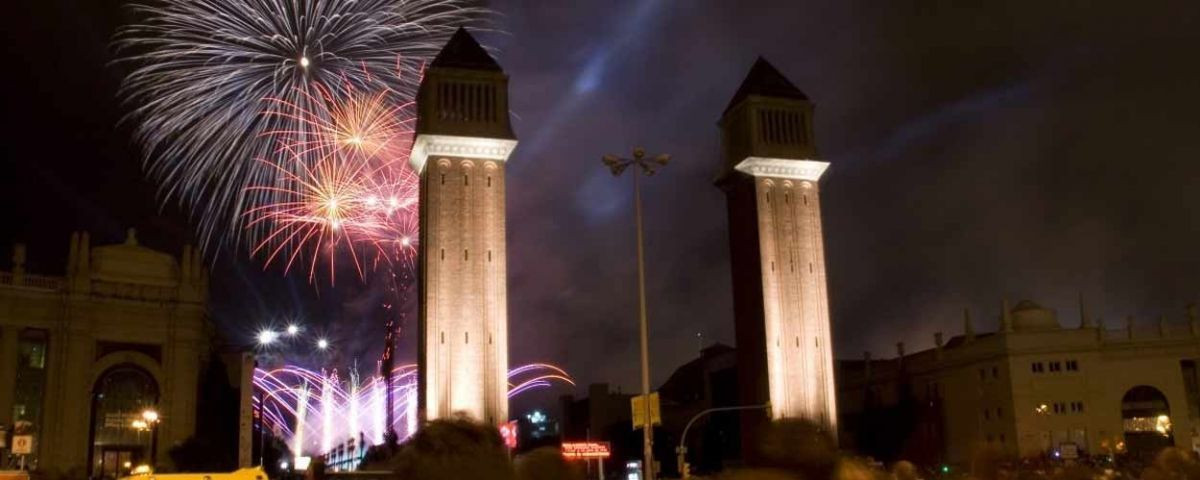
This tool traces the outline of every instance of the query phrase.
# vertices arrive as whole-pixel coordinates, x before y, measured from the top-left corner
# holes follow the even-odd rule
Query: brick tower
[[[836,410],[829,313],[818,181],[829,164],[819,159],[812,137],[813,107],[808,98],[766,60],[759,58],[726,108],[719,123],[722,134],[723,163],[717,184],[727,195],[740,386],[743,404],[771,404],[771,419],[796,418],[810,419],[836,433]],[[755,412],[745,415],[746,437],[753,437],[764,416]]]
[[[466,30],[460,29],[430,64],[418,92],[416,135],[410,161],[420,175],[419,312],[419,353],[420,409],[423,419],[430,420],[461,413],[494,425],[507,420],[507,322],[505,212],[505,163],[517,143],[509,122],[506,74]]]

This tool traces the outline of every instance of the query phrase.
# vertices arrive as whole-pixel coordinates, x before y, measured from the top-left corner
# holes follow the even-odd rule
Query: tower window
[[[803,203],[804,205],[808,205],[808,202],[807,195],[803,195],[802,197],[803,199]]]
[[[808,265],[809,267],[810,273],[814,273],[813,263],[812,265],[811,261]]]
[[[445,183],[445,174],[441,174],[440,180],[442,185],[446,184]]]
[[[489,187],[490,188],[492,184],[492,179],[489,175],[487,178],[487,187]]]
[[[464,175],[464,186],[469,186],[469,177],[468,175]]]
[[[799,348],[799,340],[798,336],[796,337],[795,338],[795,343],[797,348]]]
[[[469,332],[464,332],[464,344],[469,344]]]
[[[489,250],[487,252],[487,257],[489,262],[493,261],[492,260],[492,252],[493,251]]]
[[[443,345],[445,342],[445,335],[444,331],[442,332],[440,332],[440,341]]]
[[[464,249],[464,261],[470,260],[469,259],[469,251],[466,249]]]
[[[445,249],[441,249],[440,252],[440,259],[443,260],[445,259]]]
[[[785,204],[789,204],[790,202],[790,198],[789,194],[785,193]]]

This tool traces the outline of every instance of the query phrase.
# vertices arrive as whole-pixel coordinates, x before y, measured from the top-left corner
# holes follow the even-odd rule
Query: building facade
[[[1081,303],[1079,324],[1070,328],[1062,327],[1055,311],[1024,300],[1010,309],[1005,301],[997,332],[975,333],[968,315],[964,315],[964,332],[947,341],[935,333],[935,348],[909,354],[898,343],[896,358],[881,360],[840,361],[838,382],[844,440],[861,451],[887,458],[907,458],[926,462],[967,463],[978,450],[990,448],[1012,456],[1036,456],[1065,457],[1129,453],[1145,456],[1168,444],[1195,450],[1200,419],[1200,392],[1196,364],[1200,354],[1200,323],[1193,308],[1189,308],[1186,323],[1173,323],[1161,318],[1152,328],[1138,328],[1131,318],[1119,329],[1109,329],[1088,317]],[[899,447],[891,452],[881,451],[873,438]]]
[[[115,477],[127,474],[131,466],[148,463],[153,455],[158,465],[168,465],[167,450],[194,433],[199,371],[210,344],[211,331],[206,318],[207,275],[197,252],[186,246],[180,258],[139,246],[132,228],[123,244],[91,247],[88,232],[72,234],[65,276],[47,276],[25,272],[25,246],[16,245],[10,271],[0,273],[0,422],[17,432],[34,435],[34,453],[26,458],[28,465],[51,471],[71,471],[96,477]],[[147,409],[157,413],[158,421],[135,427],[134,423]],[[16,460],[5,451],[5,461]]]
[[[833,431],[837,423],[830,325],[819,195],[819,180],[829,164],[820,160],[813,140],[812,123],[813,107],[807,97],[767,61],[758,58],[720,119],[724,162],[717,183],[727,196],[734,295],[735,329],[742,405],[771,404],[771,418],[805,418],[824,425]],[[753,438],[764,417],[759,411],[743,415],[744,437]]]
[[[507,322],[505,208],[505,162],[517,143],[509,122],[507,98],[507,77],[489,54],[462,28],[430,64],[418,92],[416,136],[410,159],[420,177],[420,288],[419,341],[420,410],[426,421],[462,413],[495,425],[508,419],[507,380]]]

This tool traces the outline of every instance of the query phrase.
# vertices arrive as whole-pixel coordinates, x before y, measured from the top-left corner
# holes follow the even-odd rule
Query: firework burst
[[[288,164],[260,160],[275,157],[278,146],[272,139],[282,133],[293,136],[293,142],[307,145],[309,136],[328,138],[329,132],[316,132],[304,123],[304,116],[264,114],[266,110],[278,107],[269,98],[306,110],[320,109],[324,97],[351,98],[350,92],[376,92],[363,103],[347,102],[338,117],[351,122],[337,127],[369,127],[380,119],[360,116],[371,102],[401,103],[413,99],[422,62],[434,55],[457,26],[476,23],[487,13],[466,0],[141,0],[131,7],[141,22],[121,29],[114,40],[119,62],[131,66],[120,92],[131,110],[128,118],[135,122],[135,139],[143,148],[145,169],[159,184],[165,200],[174,199],[188,206],[197,220],[203,246],[244,233],[245,212],[279,202],[280,184],[323,171],[311,157]],[[354,135],[352,128],[335,132],[364,149],[376,148],[378,139]],[[306,157],[310,152],[294,145],[286,152],[293,157]]]
[[[327,260],[332,282],[336,270],[334,262],[345,250],[360,276],[364,276],[364,265],[411,261],[416,245],[419,190],[418,177],[409,166],[406,155],[412,140],[411,118],[405,105],[394,105],[381,93],[372,94],[349,91],[343,100],[333,92],[321,91],[319,96],[301,95],[302,103],[281,99],[268,99],[273,107],[265,113],[290,118],[300,129],[269,132],[279,146],[275,161],[259,160],[277,172],[273,184],[247,187],[265,202],[246,211],[248,229],[254,239],[253,255],[263,256],[268,264],[279,261],[287,271],[297,264],[304,265],[310,282],[314,279],[319,261]]]

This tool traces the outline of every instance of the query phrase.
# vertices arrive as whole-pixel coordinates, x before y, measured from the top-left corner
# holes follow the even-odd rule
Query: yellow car
[[[170,473],[158,474],[147,471],[143,473],[136,472],[132,475],[128,477],[124,477],[120,480],[269,480],[264,470],[260,467],[247,468],[240,469],[230,473]]]

